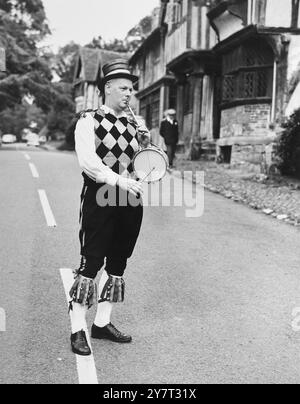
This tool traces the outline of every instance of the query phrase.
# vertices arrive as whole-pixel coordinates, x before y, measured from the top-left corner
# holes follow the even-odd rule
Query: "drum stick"
[[[142,183],[149,177],[156,168],[157,167],[153,167],[149,173],[141,180],[138,182]]]

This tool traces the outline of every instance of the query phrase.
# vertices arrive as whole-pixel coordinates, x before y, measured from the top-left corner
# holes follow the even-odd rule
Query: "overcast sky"
[[[97,37],[101,35],[105,40],[116,38],[123,39],[129,30],[133,27],[145,16],[151,13],[152,10],[160,4],[160,0],[42,0],[44,4],[46,12],[53,35],[47,40],[47,44],[55,48],[62,46],[71,41],[84,45],[92,40],[93,37]]]

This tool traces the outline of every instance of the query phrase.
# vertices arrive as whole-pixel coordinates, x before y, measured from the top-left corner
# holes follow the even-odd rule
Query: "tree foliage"
[[[48,85],[52,77],[47,58],[42,55],[37,47],[37,42],[43,38],[50,32],[47,23],[43,5],[41,0],[20,0],[16,1],[8,0],[0,0],[0,38],[1,44],[6,50],[7,77],[0,82],[0,108],[11,108],[16,104],[20,104],[24,95],[31,94],[36,97],[37,103],[43,109],[47,109],[47,104],[44,98],[52,92]]]
[[[7,70],[5,75],[0,75],[0,130],[4,132],[13,133],[20,137],[21,131],[33,120],[38,123],[38,128],[42,128],[51,134],[58,132],[67,133],[67,138],[72,140],[75,106],[72,95],[72,85],[74,77],[74,70],[80,45],[72,42],[60,48],[56,55],[44,49],[39,48],[39,43],[50,33],[42,0],[0,0],[0,46],[6,49],[6,62]],[[124,53],[133,52],[138,48],[143,40],[151,31],[151,17],[145,17],[129,32],[124,40],[116,39],[109,41],[104,41],[102,37],[94,38],[87,46]],[[30,105],[24,101],[28,96],[34,100],[34,104]]]
[[[59,49],[56,55],[54,55],[53,66],[55,73],[60,77],[61,81],[72,84],[74,79],[74,74],[76,63],[76,61],[80,47],[80,45],[74,42],[70,42],[70,43],[60,48]]]
[[[49,113],[47,119],[47,125],[50,132],[60,132],[64,133],[68,127],[69,123],[72,119],[74,115],[74,103],[72,99],[72,85],[68,83],[59,82],[54,84],[55,90],[60,96],[56,97],[52,105],[51,111]]]
[[[114,39],[110,41],[106,41],[100,36],[96,38],[95,38],[89,43],[86,46],[93,49],[103,49],[122,53],[126,53],[128,50],[124,40],[118,39]]]
[[[296,176],[300,179],[300,109],[294,113],[284,125],[285,129],[280,141],[278,152],[279,156],[281,159],[281,170],[283,174],[289,175]]]
[[[6,63],[7,69],[6,76],[0,80],[0,122],[2,131],[13,133],[20,137],[20,131],[29,122],[28,111],[33,110],[23,101],[26,96],[33,97],[35,106],[45,124],[48,123],[53,130],[64,130],[64,124],[70,116],[70,111],[74,112],[71,89],[52,82],[53,76],[53,65],[57,67],[59,76],[63,79],[70,82],[69,73],[62,64],[61,55],[56,55],[61,64],[54,61],[54,55],[38,47],[41,40],[50,33],[42,0],[0,0],[0,45],[6,49]],[[35,121],[40,121],[37,116]]]
[[[88,44],[86,46],[91,48],[108,50],[123,53],[127,53],[129,52],[134,53],[142,43],[145,38],[149,35],[152,29],[152,16],[146,16],[134,27],[129,31],[124,39],[114,39],[109,41],[105,41],[101,36],[96,37]]]

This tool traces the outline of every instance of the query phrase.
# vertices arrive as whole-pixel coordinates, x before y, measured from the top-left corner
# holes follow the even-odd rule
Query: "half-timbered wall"
[[[300,36],[292,35],[290,38],[289,48],[288,59],[288,80],[291,80],[294,74],[298,72],[300,68]]]
[[[185,20],[176,29],[167,36],[166,43],[166,64],[167,64],[187,50],[187,21]]]
[[[217,26],[219,35],[219,40],[223,41],[244,28],[248,25],[256,25],[268,27],[293,28],[298,28],[300,25],[299,0],[238,0],[227,3],[227,10],[214,18],[214,24]]]
[[[209,9],[204,3],[196,2],[192,0],[182,0],[182,2],[174,0],[169,3],[168,7],[169,9],[167,21],[168,25],[168,33],[166,39],[166,65],[189,49],[200,50],[207,50],[213,47],[217,41],[216,35],[209,23],[207,16]],[[182,4],[181,13],[175,12],[178,8],[178,4]]]
[[[157,81],[164,76],[165,70],[163,63],[163,57],[161,54],[161,43],[155,43],[153,47],[146,53],[145,58],[145,68],[143,72],[143,88],[147,87]]]

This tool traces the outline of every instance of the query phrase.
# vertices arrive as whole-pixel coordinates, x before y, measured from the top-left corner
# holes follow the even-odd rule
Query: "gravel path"
[[[200,171],[205,171],[205,185],[206,189],[223,196],[236,202],[246,204],[254,209],[262,211],[266,214],[295,226],[300,226],[300,180],[293,179],[282,177],[267,178],[264,176],[258,176],[254,174],[247,174],[239,170],[234,169],[229,166],[219,165],[213,162],[199,161],[189,161],[184,157],[179,155],[176,162],[176,170],[185,172],[185,177],[193,180],[191,172]]]

